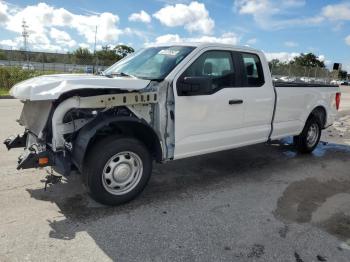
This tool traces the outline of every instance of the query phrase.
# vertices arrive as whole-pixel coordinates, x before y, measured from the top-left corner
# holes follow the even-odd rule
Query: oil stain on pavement
[[[334,179],[321,181],[316,178],[308,178],[304,180],[291,183],[284,192],[282,196],[278,199],[277,206],[274,214],[277,218],[298,223],[310,223],[320,228],[342,240],[346,240],[350,238],[350,209],[349,205],[350,195],[350,181],[343,179]]]

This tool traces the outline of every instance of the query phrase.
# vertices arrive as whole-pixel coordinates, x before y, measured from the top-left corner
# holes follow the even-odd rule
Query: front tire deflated
[[[103,204],[110,205],[117,205],[125,203],[133,199],[141,193],[147,184],[151,175],[152,169],[152,157],[146,146],[140,141],[134,138],[128,137],[118,137],[112,136],[100,140],[91,147],[86,158],[84,169],[85,180],[91,196],[97,201]]]

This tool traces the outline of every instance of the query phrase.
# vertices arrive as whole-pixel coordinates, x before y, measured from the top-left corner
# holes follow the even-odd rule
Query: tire
[[[144,144],[140,141],[134,138],[120,137],[108,137],[99,141],[90,149],[84,165],[84,174],[86,176],[86,183],[91,197],[102,204],[114,206],[129,202],[141,193],[147,184],[150,178],[152,170],[152,158],[150,153]]]
[[[319,142],[321,137],[322,127],[319,119],[313,116],[310,116],[307,121],[301,134],[297,136],[294,137],[294,146],[295,144],[297,150],[301,153],[311,153],[317,146]]]

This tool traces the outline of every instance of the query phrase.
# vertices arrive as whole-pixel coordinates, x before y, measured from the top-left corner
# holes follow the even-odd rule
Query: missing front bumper
[[[23,153],[19,156],[17,169],[23,169],[43,167],[49,166],[53,165],[53,155],[49,150],[45,150],[46,146],[41,143],[36,136],[26,130],[22,135],[13,136],[6,139],[4,143],[8,150],[15,148],[25,148]]]
[[[53,152],[50,146],[43,141],[38,139],[38,137],[29,131],[26,131],[23,135],[19,135],[15,137],[11,137],[5,140],[4,143],[8,149],[15,148],[24,147],[24,152],[18,157],[18,161],[17,170],[22,169],[39,168],[51,166],[57,173],[64,175],[68,175],[71,170],[71,160],[69,152],[65,151]]]

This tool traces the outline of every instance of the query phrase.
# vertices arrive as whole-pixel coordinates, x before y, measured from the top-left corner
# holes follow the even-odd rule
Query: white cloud
[[[210,36],[205,36],[195,37],[185,38],[181,37],[177,34],[168,34],[157,37],[155,41],[156,44],[164,43],[175,42],[173,43],[180,42],[197,42],[216,43],[220,43],[227,44],[236,45],[239,43],[240,39],[237,35],[231,32],[223,34],[222,35],[218,37]]]
[[[128,20],[131,21],[137,22],[150,23],[151,21],[151,17],[148,13],[143,10],[141,10],[140,13],[133,13],[129,16]]]
[[[238,10],[240,14],[251,14],[255,15],[256,14],[262,10],[264,10],[268,8],[273,8],[268,0],[237,0],[236,2],[235,0],[235,5]],[[269,11],[271,12],[275,12],[274,8]]]
[[[253,45],[257,43],[257,39],[255,38],[251,38],[253,39],[249,39],[247,42],[248,45]]]
[[[321,23],[325,19],[321,16],[309,17],[302,17],[290,19],[280,19],[281,14],[288,13],[292,12],[293,8],[297,8],[301,7],[305,5],[305,0],[288,0],[284,1],[270,0],[235,0],[234,4],[234,8],[239,14],[246,15],[251,15],[255,21],[260,27],[264,29],[271,30],[280,29],[293,26],[308,25],[313,25]]]
[[[325,55],[322,55],[322,54],[318,56],[318,58],[319,60],[324,62],[326,59],[325,60]]]
[[[345,43],[350,46],[350,35],[348,35],[345,39]]]
[[[264,29],[280,29],[295,26],[308,26],[317,25],[327,20],[337,22],[333,29],[334,30],[339,30],[343,25],[340,21],[350,21],[350,3],[349,1],[331,5],[328,5],[322,8],[321,12],[314,16],[308,17],[301,17],[284,19],[278,18],[285,13],[289,15],[294,13],[298,16],[296,12],[292,8],[298,8],[305,5],[306,1],[302,0],[287,0],[283,1],[271,0],[235,0],[234,5],[235,10],[240,14],[245,15],[251,15],[257,24]]]
[[[291,47],[289,48],[297,47],[299,44],[293,41],[287,41],[283,44],[287,47]]]
[[[177,34],[165,34],[167,35],[162,35],[157,37],[155,41],[155,43],[159,44],[160,43],[168,43],[172,42],[170,43],[181,42],[182,40],[182,38]]]
[[[119,18],[117,15],[107,12],[99,14],[87,14],[85,15],[75,14],[63,8],[56,8],[45,3],[41,3],[34,5],[30,5],[23,8],[14,7],[9,5],[5,2],[0,2],[0,24],[2,20],[3,28],[16,33],[21,34],[22,30],[22,23],[24,19],[28,26],[30,49],[35,50],[41,49],[51,51],[63,51],[67,49],[63,46],[70,47],[77,45],[65,31],[59,30],[63,27],[76,31],[79,35],[83,36],[88,43],[94,43],[95,37],[95,29],[98,25],[97,37],[97,41],[101,43],[117,43],[119,36],[123,32],[118,27]],[[14,42],[17,43],[17,48],[21,45],[19,40],[15,38]],[[51,43],[49,36],[54,40],[57,45]],[[4,11],[12,15],[7,15],[4,21]]]
[[[79,43],[79,47],[84,48],[85,48],[89,49],[90,47],[90,45],[86,43]]]
[[[284,0],[284,5],[291,7],[301,7],[305,5],[306,4],[306,0]]]
[[[238,36],[236,34],[232,33],[225,33],[218,37],[210,36],[204,36],[192,38],[185,38],[185,41],[194,42],[199,42],[218,43],[229,44],[233,45],[237,45],[238,44],[240,40]]]
[[[49,38],[45,35],[37,34],[31,34],[28,39],[28,44],[32,47],[28,50],[37,51],[43,51],[56,52],[61,51],[59,52],[65,51],[63,52],[69,51],[61,45],[56,45],[51,43]],[[18,49],[23,49],[24,47],[23,40],[20,36],[13,39],[9,39],[0,41],[0,45],[4,46],[5,48]]]
[[[119,21],[119,17],[111,13],[106,12],[98,15],[92,15],[88,16],[84,15],[74,15],[74,19],[73,19],[71,27],[77,30],[79,34],[84,36],[88,43],[94,43],[96,26],[98,26],[97,31],[97,41],[104,43],[116,42],[118,40],[119,36],[122,32],[116,25]]]
[[[0,41],[0,45],[5,47],[6,48],[17,48],[18,46],[18,42],[10,39],[6,39],[8,40],[2,40]]]
[[[55,40],[55,42],[61,45],[65,46],[72,47],[76,46],[76,41],[72,39],[70,35],[66,32],[61,30],[59,30],[55,28],[51,28],[50,33],[50,37]]]
[[[270,53],[268,52],[266,53],[265,53],[267,60],[270,61],[274,59],[278,59],[280,61],[284,62],[288,62],[294,59],[294,57],[301,55],[298,53],[292,52],[294,53],[284,52],[274,52]]]
[[[8,7],[9,6],[5,5],[5,3],[0,2],[0,24],[5,23],[8,19]]]
[[[329,5],[325,6],[322,10],[322,15],[327,18],[334,21],[339,20],[350,20],[350,3],[340,3],[342,4]]]
[[[187,5],[183,4],[169,5],[163,8],[156,12],[153,16],[157,19],[164,25],[169,27],[184,26],[185,29],[190,32],[195,32],[193,31],[201,32],[205,34],[210,34],[215,26],[214,20],[210,18],[209,13],[206,8],[204,4],[195,1]]]

